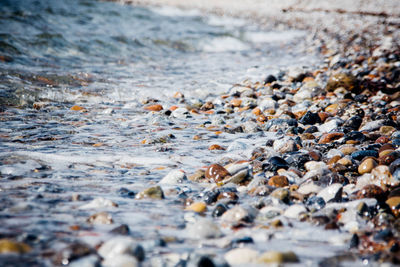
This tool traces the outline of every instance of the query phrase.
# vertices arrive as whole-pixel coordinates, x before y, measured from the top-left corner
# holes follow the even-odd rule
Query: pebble
[[[341,120],[337,119],[332,119],[319,126],[318,127],[318,131],[322,133],[329,133],[336,129],[341,125],[344,123]],[[339,138],[341,137],[336,137],[338,135],[336,135],[335,134],[335,138]],[[329,136],[325,138],[331,138],[333,137]]]
[[[119,257],[111,258],[107,258],[102,262],[102,266],[107,267],[136,267],[140,266],[136,258],[130,255],[124,254],[122,255],[117,256]]]
[[[332,133],[327,133],[325,134],[319,139],[318,144],[327,144],[332,142],[338,139],[343,137],[344,135],[344,133],[336,132]]]
[[[101,212],[94,214],[90,216],[87,220],[88,223],[95,224],[112,224],[113,222],[112,216],[106,212]]]
[[[305,205],[296,204],[294,204],[290,206],[284,211],[283,215],[288,218],[297,219],[301,216],[300,215],[307,212],[307,209],[303,206]]]
[[[228,207],[224,204],[221,203],[217,204],[212,213],[212,216],[215,217],[219,217],[225,213],[228,209]]]
[[[266,165],[265,163],[264,169],[267,171],[272,171],[274,172],[278,170],[279,169],[288,169],[289,167],[289,165],[283,158],[275,156],[267,160]]]
[[[94,249],[93,249],[86,244],[78,242],[76,242],[69,245],[58,252],[55,254],[53,262],[57,265],[68,265],[73,261],[90,254],[94,254],[95,253]]]
[[[382,188],[378,186],[373,184],[371,184],[364,186],[362,189],[357,192],[357,199],[366,198],[374,198],[378,200],[379,201],[383,201],[386,199],[386,195]]]
[[[295,263],[299,262],[299,260],[297,256],[294,252],[285,252],[273,251],[269,251],[259,255],[261,256],[257,259],[257,263],[262,264],[274,264],[291,263]]]
[[[86,204],[79,207],[79,209],[95,209],[111,207],[118,207],[118,204],[108,199],[107,199],[100,197],[95,199],[94,199],[89,203]]]
[[[187,178],[185,172],[181,170],[173,170],[171,171],[159,181],[159,184],[173,185],[184,182]]]
[[[389,197],[391,198],[387,199],[386,203],[390,208],[393,214],[397,217],[399,217],[400,215],[400,196],[395,196],[393,197]]]
[[[188,235],[190,237],[196,239],[204,239],[217,238],[222,236],[222,233],[217,224],[216,224],[212,221],[208,219],[203,218],[199,218],[198,220],[193,223],[191,223],[187,224],[185,231]]]
[[[283,137],[285,138],[275,140],[273,144],[273,149],[277,152],[284,154],[284,153],[293,152],[298,150],[297,147],[296,142],[290,137]]]
[[[299,193],[305,195],[316,194],[322,190],[322,187],[319,186],[314,183],[305,183],[301,185],[297,191]]]
[[[159,104],[155,104],[153,105],[149,105],[144,107],[145,110],[150,111],[159,111],[163,110],[163,106]]]
[[[230,176],[230,173],[222,166],[218,164],[213,164],[209,166],[208,166],[205,172],[205,178],[209,180],[211,180],[215,182],[221,182],[225,177]]]
[[[164,198],[164,194],[160,186],[153,186],[155,187],[151,187],[137,194],[136,197],[138,199],[148,198],[155,199],[162,199]]]
[[[361,160],[366,157],[373,157],[378,158],[379,156],[378,152],[374,150],[359,150],[361,151],[356,151],[351,154],[351,157],[356,160]]]
[[[204,179],[205,179],[205,170],[201,169],[197,169],[199,170],[196,170],[196,172],[188,177],[189,180],[195,182],[199,182]]]
[[[282,176],[278,175],[279,176],[274,176],[269,179],[268,181],[268,185],[275,187],[285,187],[289,185],[289,181],[287,177],[286,176]]]
[[[323,198],[326,203],[333,202],[337,202],[341,201],[342,197],[342,192],[343,188],[342,184],[336,183],[334,183],[323,189],[317,194],[317,197],[319,197]]]
[[[369,173],[371,172],[373,168],[374,168],[378,165],[376,161],[372,158],[366,158],[358,167],[358,173],[362,175],[362,174]]]
[[[251,207],[247,207],[245,208],[241,206],[237,205],[222,214],[221,219],[222,223],[226,225],[233,226],[237,226],[243,223],[249,223],[253,221],[257,215],[257,210]]]
[[[331,92],[340,87],[342,87],[347,90],[353,92],[357,90],[358,88],[357,81],[355,77],[353,75],[345,73],[340,73],[333,75],[330,77],[326,86],[326,91]]]
[[[5,239],[0,239],[0,254],[10,253],[14,253],[21,254],[27,253],[31,251],[31,247],[28,245],[24,243],[18,242],[16,242],[10,239],[7,239],[3,238]]]
[[[207,209],[207,205],[203,202],[196,202],[194,203],[193,203],[187,207],[186,206],[186,210],[191,211],[198,213],[204,213]]]
[[[111,260],[115,260],[119,258],[123,255],[129,255],[135,257],[139,261],[143,261],[145,258],[145,252],[142,246],[137,243],[132,237],[124,236],[119,236],[110,239],[103,243],[99,249],[98,248],[98,253],[102,258]]]
[[[233,265],[243,265],[253,263],[256,261],[259,255],[258,251],[248,248],[236,248],[229,251],[224,255],[224,259],[226,260],[228,264]]]
[[[314,196],[310,196],[312,197],[308,198],[305,204],[310,211],[316,211],[320,210],[325,207],[326,203],[324,199],[322,197]]]
[[[277,188],[277,189],[273,191],[270,195],[270,196],[279,200],[285,203],[287,203],[289,200],[290,193],[288,189],[284,188]]]

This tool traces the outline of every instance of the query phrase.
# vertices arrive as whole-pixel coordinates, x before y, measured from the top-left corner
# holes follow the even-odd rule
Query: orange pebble
[[[158,104],[153,104],[155,105],[149,105],[144,107],[145,110],[150,111],[159,111],[163,110],[163,109],[162,105]]]

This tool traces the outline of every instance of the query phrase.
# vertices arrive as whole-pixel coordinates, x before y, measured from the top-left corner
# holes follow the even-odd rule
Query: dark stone
[[[267,131],[273,126],[279,126],[279,129],[281,129],[285,130],[291,126],[297,127],[298,125],[298,123],[296,119],[282,119],[276,118],[268,121],[265,125],[265,130],[267,130]]]
[[[251,237],[245,236],[246,237],[239,238],[232,240],[232,244],[239,244],[248,243],[246,244],[250,243],[254,243],[253,239]]]
[[[304,166],[307,162],[312,160],[311,156],[308,154],[303,153],[299,152],[294,152],[292,153],[287,153],[285,156],[285,161],[291,166],[296,168],[300,170],[304,170]]]
[[[307,200],[305,204],[309,210],[313,211],[317,211],[325,207],[326,204],[323,198],[315,196],[312,196]]]
[[[118,189],[118,192],[117,190],[118,195],[124,198],[135,198],[136,193],[126,188],[122,187],[123,188]]]
[[[367,95],[359,94],[360,95],[356,95],[354,98],[355,101],[359,103],[362,103],[367,102],[368,98],[368,97]]]
[[[331,172],[321,177],[316,181],[314,182],[318,185],[324,187],[328,186],[334,183],[339,183],[343,185],[345,185],[349,183],[349,181],[345,176],[335,173]]]
[[[69,245],[57,253],[54,258],[53,262],[57,265],[67,265],[71,263],[72,261],[91,254],[95,254],[95,253],[94,249],[93,249],[86,244],[78,242],[76,242]]]
[[[217,204],[212,213],[212,216],[215,217],[219,217],[228,210],[228,207],[224,204],[220,203],[218,204]]]
[[[396,170],[400,168],[400,158],[398,159],[397,159],[394,161],[389,165],[389,169],[392,174],[394,174]]]
[[[375,237],[373,237],[375,241],[389,241],[393,236],[393,234],[391,230],[389,229],[385,229],[378,232],[378,233],[373,236]]]
[[[275,156],[273,157],[272,157],[263,164],[263,169],[266,171],[270,171],[274,172],[281,168],[286,169],[290,168],[288,164],[283,158]]]
[[[129,235],[130,231],[129,226],[125,224],[123,224],[111,230],[110,233],[114,234],[125,235]]]
[[[358,236],[357,234],[353,234],[353,235],[350,241],[349,248],[357,248],[359,244],[360,241]]]
[[[311,126],[309,127],[303,132],[308,133],[313,133],[318,132],[318,128],[315,126]]]
[[[344,142],[348,141],[349,140],[353,140],[357,141],[362,142],[366,139],[366,136],[362,133],[358,131],[351,131],[353,132],[346,133],[344,136]]]
[[[374,157],[378,158],[379,155],[377,151],[373,150],[360,150],[362,151],[357,151],[352,153],[351,156],[354,159],[359,161],[366,157]]]
[[[346,127],[354,130],[358,130],[361,124],[363,119],[359,116],[358,117],[357,115],[352,117],[343,124],[343,127]]]
[[[204,192],[203,200],[207,205],[208,203],[208,205],[213,203],[217,201],[218,196],[220,193],[220,191],[218,190],[211,190],[213,191],[208,191]]]
[[[298,121],[304,125],[313,125],[322,121],[317,113],[313,113],[309,111],[305,112],[307,113]]]
[[[324,225],[330,222],[330,221],[329,217],[328,217],[324,215],[316,215],[318,216],[313,216],[311,219],[312,222],[317,225]]]
[[[265,78],[264,83],[264,84],[271,83],[278,80],[277,79],[276,77],[272,75],[269,75]]]

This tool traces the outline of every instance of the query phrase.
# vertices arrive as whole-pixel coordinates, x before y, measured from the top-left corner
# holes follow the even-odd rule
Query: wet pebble
[[[133,238],[125,236],[119,236],[110,239],[105,242],[101,246],[98,250],[98,254],[103,258],[110,261],[115,260],[124,255],[129,255],[135,257],[137,261],[143,261],[145,257],[145,252],[142,246],[136,242]]]
[[[287,177],[286,176],[282,176],[278,175],[279,176],[272,176],[268,181],[268,185],[275,187],[285,187],[289,185],[289,181]]]
[[[160,186],[153,186],[155,187],[151,187],[137,194],[136,197],[138,199],[146,198],[157,199],[163,199],[164,197],[164,193]]]
[[[351,157],[356,160],[361,160],[366,157],[373,157],[378,158],[379,156],[378,152],[374,150],[358,150],[360,151],[356,151],[351,154]]]
[[[99,197],[86,204],[79,207],[79,209],[95,209],[113,207],[118,207],[118,204],[108,199],[107,199],[100,197]]]
[[[376,161],[372,158],[367,158],[359,165],[358,170],[359,174],[361,174],[361,175],[366,173],[370,173],[374,167],[375,168],[378,165]]]
[[[77,242],[76,242],[69,245],[58,252],[55,254],[53,262],[57,265],[67,265],[71,264],[71,262],[76,260],[82,257],[95,253],[94,249],[83,243]]]
[[[308,198],[305,204],[310,211],[317,211],[325,207],[326,203],[324,199],[322,197],[314,196],[310,196],[312,197]]]
[[[290,206],[284,211],[283,215],[288,218],[297,219],[301,216],[300,215],[307,212],[307,210],[304,205],[296,204]]]
[[[291,137],[283,137],[285,138],[275,140],[273,144],[273,149],[277,152],[284,154],[285,153],[296,151],[298,150],[296,143]]]
[[[261,256],[257,259],[257,263],[264,264],[275,264],[290,263],[294,263],[299,262],[299,260],[297,256],[294,252],[285,252],[273,251],[269,251],[259,255]]]
[[[227,263],[231,265],[246,264],[254,263],[257,259],[259,254],[258,251],[248,248],[236,248],[227,252],[224,256],[224,258],[227,262]]]
[[[167,184],[172,185],[184,182],[187,178],[185,172],[181,170],[172,170],[165,176],[160,180],[159,184]]]
[[[88,223],[95,224],[112,224],[113,222],[112,216],[109,213],[105,212],[100,212],[95,214],[94,214],[90,216],[87,220]]]
[[[199,218],[193,223],[191,223],[187,224],[185,231],[189,237],[196,239],[204,239],[217,238],[222,236],[222,233],[217,224],[216,224],[212,221],[208,219],[203,218]]]
[[[229,226],[237,226],[243,223],[249,223],[253,221],[257,215],[257,210],[254,208],[247,206],[249,207],[244,207],[237,205],[222,214],[221,219],[222,223]]]
[[[341,201],[342,197],[342,192],[343,188],[342,184],[336,183],[334,183],[323,189],[317,194],[317,197],[319,197],[323,198],[326,203],[331,202],[337,202]]]
[[[205,172],[205,178],[215,182],[221,182],[225,177],[230,176],[230,173],[222,166],[218,164],[213,164],[209,166],[208,166]]]
[[[0,254],[10,253],[14,253],[21,254],[27,253],[31,251],[31,247],[28,245],[24,243],[14,241],[10,239],[0,239]]]
[[[198,213],[204,213],[207,209],[207,205],[203,202],[196,202],[194,203],[193,203],[187,207],[186,206],[186,210],[191,211]]]

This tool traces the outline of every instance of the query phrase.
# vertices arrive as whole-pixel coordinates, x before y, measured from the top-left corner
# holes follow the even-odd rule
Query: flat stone
[[[159,183],[160,184],[168,184],[172,185],[184,182],[187,178],[185,172],[181,170],[172,170],[165,176],[162,179]]]
[[[259,255],[258,251],[248,248],[236,248],[229,251],[224,255],[224,259],[226,260],[228,264],[232,265],[249,264],[255,262]]]

